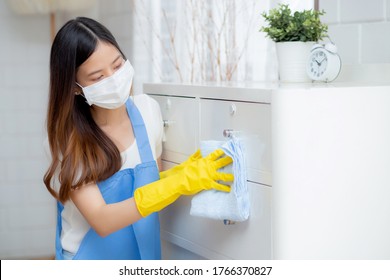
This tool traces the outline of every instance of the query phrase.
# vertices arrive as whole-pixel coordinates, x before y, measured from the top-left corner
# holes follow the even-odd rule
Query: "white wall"
[[[10,10],[5,0],[0,0],[0,150],[0,259],[50,258],[54,255],[56,210],[55,202],[48,192],[43,182],[43,176],[48,166],[48,162],[43,147],[43,141],[46,136],[45,125],[49,78],[49,60],[51,44],[50,31],[50,19],[48,15],[17,15]],[[57,15],[57,29],[72,15],[64,13]],[[97,11],[94,9],[80,14],[96,18]]]
[[[8,8],[4,0],[0,0],[0,130],[0,259],[11,258],[46,257],[53,254],[54,244],[54,223],[55,219],[54,202],[48,194],[42,180],[47,165],[42,144],[44,139],[44,126],[48,89],[48,72],[50,44],[49,16],[19,16],[12,13]]]

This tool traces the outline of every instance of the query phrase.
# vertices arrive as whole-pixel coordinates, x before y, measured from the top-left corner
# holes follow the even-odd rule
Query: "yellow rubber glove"
[[[191,155],[188,159],[180,164],[173,167],[167,170],[163,171],[159,173],[160,177],[160,179],[163,179],[167,177],[171,176],[181,170],[186,166],[199,159],[202,158],[200,150],[198,149],[195,153]]]
[[[217,170],[233,162],[230,157],[224,157],[220,158],[224,153],[221,149],[217,149],[206,157],[194,161],[184,166],[181,170],[170,176],[136,189],[134,193],[134,198],[138,209],[141,215],[145,217],[154,212],[159,211],[172,203],[182,195],[192,195],[204,190],[214,189],[227,192],[230,192],[230,186],[225,185],[215,182],[218,181],[225,181],[229,182],[234,180],[233,174],[217,172]]]

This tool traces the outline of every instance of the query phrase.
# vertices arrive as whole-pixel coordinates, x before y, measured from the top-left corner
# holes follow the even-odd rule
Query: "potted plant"
[[[262,15],[268,25],[261,27],[260,31],[266,33],[266,36],[273,40],[276,44],[276,49],[278,58],[279,70],[279,80],[285,82],[306,82],[310,81],[306,73],[306,64],[312,45],[327,36],[328,26],[320,21],[320,16],[324,15],[325,11],[310,10],[296,11],[293,13],[287,4],[279,4],[279,6],[266,12],[262,13]]]

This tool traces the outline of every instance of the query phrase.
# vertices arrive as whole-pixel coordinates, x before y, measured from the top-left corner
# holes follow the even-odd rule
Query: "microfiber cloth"
[[[218,141],[210,140],[201,142],[200,148],[202,156],[206,156],[210,153],[219,148],[221,148],[225,153],[233,159],[233,163],[220,169],[219,172],[233,173],[235,178],[234,181],[231,185],[231,190],[229,193],[213,190],[202,191],[193,197],[191,203],[190,215],[204,217],[219,220],[229,220],[238,222],[248,220],[250,209],[250,205],[247,181],[246,166],[242,141],[237,137],[233,137],[226,141]]]

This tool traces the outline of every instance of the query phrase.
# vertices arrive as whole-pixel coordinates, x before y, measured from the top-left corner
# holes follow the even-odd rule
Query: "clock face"
[[[321,50],[316,50],[318,51],[313,52],[310,58],[308,72],[309,70],[310,76],[314,79],[320,79],[324,74],[327,68],[328,64],[328,60],[327,56],[325,52]]]

